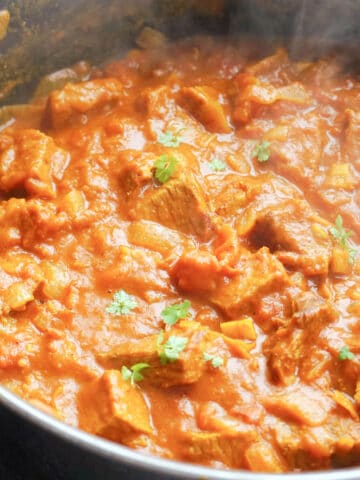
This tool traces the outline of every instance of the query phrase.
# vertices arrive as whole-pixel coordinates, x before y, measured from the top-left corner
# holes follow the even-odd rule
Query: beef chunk
[[[320,425],[324,423],[328,415],[335,405],[333,400],[321,391],[314,388],[301,386],[301,389],[297,387],[289,389],[283,393],[266,397],[263,402],[267,410],[282,418],[289,419],[298,423],[311,426]]]
[[[260,441],[253,444],[246,450],[245,455],[245,459],[247,466],[251,471],[260,472],[279,473],[284,472],[286,468],[285,464],[277,453],[275,448],[271,444],[264,441]]]
[[[346,161],[355,166],[358,171],[360,171],[360,114],[348,108],[345,112],[346,123],[345,134],[345,138],[342,151],[343,157]]]
[[[210,293],[210,300],[227,314],[230,318],[236,318],[241,314],[250,312],[259,300],[260,296],[275,291],[279,290],[288,284],[288,277],[281,263],[264,247],[254,254],[245,257],[237,267],[239,273],[231,278],[224,277],[217,285],[217,289]]]
[[[170,179],[169,181],[156,189],[152,189],[146,192],[143,199],[138,202],[135,210],[139,212],[136,217],[141,217],[148,220],[156,221],[167,227],[175,229],[187,234],[192,234],[197,236],[202,240],[208,240],[212,233],[213,229],[206,203],[204,193],[193,175],[189,174],[183,174],[178,178]]]
[[[224,433],[214,432],[189,432],[183,435],[181,447],[184,460],[195,462],[210,463],[213,461],[220,461],[225,465],[234,468],[240,468],[244,467],[243,451],[256,439],[257,435],[254,429],[250,425],[246,428],[244,425],[244,430],[239,432]]]
[[[301,270],[307,275],[312,275],[327,274],[331,255],[331,243],[326,229],[319,225],[315,230],[313,226],[316,224],[315,218],[315,214],[306,202],[299,200],[293,200],[281,203],[276,206],[258,213],[255,228],[253,234],[255,241],[270,247],[272,251],[276,252],[277,257],[287,266],[296,268]],[[315,219],[311,222],[312,217]]]
[[[60,181],[69,162],[69,156],[65,151],[56,146],[52,138],[49,137],[37,130],[28,129],[16,132],[12,137],[3,136],[0,140],[0,190],[8,192],[25,190],[29,194],[45,197],[53,198],[56,192],[55,187],[56,181]]]
[[[354,464],[354,459],[358,458],[360,439],[360,430],[358,421],[352,419],[344,418],[339,421],[339,416],[330,414],[327,420],[327,424],[323,426],[314,426],[304,425],[299,428],[299,425],[290,423],[286,420],[272,421],[271,429],[273,433],[277,446],[278,451],[283,455],[291,469],[327,469],[332,468],[336,465],[343,466]]]
[[[295,303],[296,313],[294,314],[294,318],[299,326],[313,332],[314,333],[332,322],[338,317],[338,313],[332,305],[317,294],[310,291],[303,292],[294,299]]]
[[[123,379],[121,373],[116,370],[106,370],[102,377],[94,382],[82,392],[80,396],[81,405],[80,426],[86,430],[97,435],[119,442],[126,443],[126,439],[130,436],[145,434],[151,434],[152,430],[150,422],[150,414],[145,400],[139,389]]]
[[[125,150],[119,154],[116,160],[120,165],[119,173],[118,175],[121,191],[124,193],[125,199],[133,195],[139,195],[142,188],[147,184],[152,183],[153,175],[154,163],[158,157],[152,153],[145,152],[141,152],[134,150]]]
[[[231,129],[226,117],[224,110],[218,99],[218,93],[212,87],[202,86],[195,86],[193,87],[185,87],[181,90],[179,98],[180,104],[192,114],[199,122],[203,124],[206,129],[211,132],[222,133],[229,133]]]
[[[325,126],[319,115],[311,112],[300,115],[293,116],[290,120],[288,118],[284,124],[287,129],[286,140],[271,141],[271,163],[276,171],[288,179],[303,185],[302,189],[309,187],[315,188],[315,182],[318,175],[317,172],[323,156],[324,145],[326,141],[326,137],[324,136]]]
[[[190,384],[199,380],[205,370],[206,363],[203,357],[203,351],[205,351],[205,342],[208,329],[197,322],[181,321],[172,330],[165,333],[162,342],[159,342],[159,335],[152,335],[133,342],[127,342],[99,356],[100,360],[113,368],[119,368],[124,365],[129,367],[137,363],[142,362],[148,363],[150,366],[146,379],[151,383],[165,388],[169,386]],[[179,358],[175,361],[162,365],[159,353],[162,351],[162,346],[168,341],[171,336],[180,337],[186,339],[186,344],[183,350],[179,354]]]
[[[269,83],[261,82],[255,77],[247,73],[240,73],[237,79],[238,86],[240,91],[236,99],[234,115],[233,115],[235,123],[239,125],[245,124],[255,117],[257,110],[262,111],[259,107],[269,107],[278,102],[287,103],[298,108],[309,106],[312,102],[310,95],[305,89],[301,83],[297,82],[281,86],[275,86]]]
[[[109,78],[92,80],[79,83],[68,83],[63,89],[55,91],[50,95],[48,101],[45,121],[53,128],[60,128],[69,124],[69,122],[78,120],[81,115],[86,113],[93,109],[102,107],[106,105],[111,105],[119,99],[122,93],[122,85],[118,80]]]

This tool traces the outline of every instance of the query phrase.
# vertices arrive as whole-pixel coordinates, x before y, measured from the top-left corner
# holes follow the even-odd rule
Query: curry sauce
[[[249,40],[197,37],[169,45],[162,38],[156,48],[130,51],[125,58],[82,73],[81,81],[66,82],[48,95],[37,95],[26,113],[6,122],[0,132],[0,382],[16,393],[52,415],[89,432],[154,455],[221,468],[237,468],[265,472],[309,471],[360,464],[360,267],[357,242],[360,231],[360,85],[357,77],[336,56],[314,61],[291,60],[284,48],[264,54],[264,46]]]

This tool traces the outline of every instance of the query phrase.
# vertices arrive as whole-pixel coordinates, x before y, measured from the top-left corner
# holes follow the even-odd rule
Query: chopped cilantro
[[[341,215],[337,215],[335,221],[335,225],[330,227],[329,230],[334,239],[338,241],[339,245],[348,251],[349,255],[349,263],[353,265],[357,252],[357,250],[349,246],[348,240],[352,233],[351,231],[347,231],[343,226],[343,220]]]
[[[112,303],[106,308],[106,312],[111,314],[118,315],[124,315],[129,314],[131,310],[137,306],[137,302],[135,301],[134,297],[128,294],[123,290],[119,290],[114,294]]]
[[[158,137],[158,142],[167,147],[170,147],[177,148],[183,140],[183,139],[179,134],[179,132],[172,133],[171,131],[166,131],[165,133],[161,133]]]
[[[257,157],[257,158],[260,163],[268,161],[270,157],[270,152],[269,150],[270,144],[267,140],[257,144],[254,149],[252,153],[252,157]]]
[[[210,169],[213,171],[217,171],[221,172],[225,170],[226,169],[226,165],[224,162],[217,158],[214,158],[209,164]]]
[[[341,361],[349,360],[353,360],[355,357],[355,355],[349,350],[348,346],[344,345],[340,350],[339,352],[338,359]]]
[[[164,338],[164,332],[165,331],[161,330],[158,335],[157,338],[157,344],[158,348],[163,342]]]
[[[122,366],[121,371],[122,376],[124,380],[129,381],[129,379],[132,385],[136,382],[142,381],[144,378],[143,374],[141,372],[145,369],[149,368],[150,366],[149,364],[145,363],[137,363],[130,367],[130,370],[127,366]]]
[[[350,236],[351,236],[351,232],[348,232],[344,229],[343,224],[343,220],[341,215],[337,215],[335,222],[335,226],[330,227],[329,230],[332,236],[338,241],[340,245],[346,248],[347,246],[347,241]]]
[[[217,368],[223,365],[224,363],[224,359],[221,357],[212,355],[205,352],[203,354],[204,361],[211,362],[211,365],[215,368]]]
[[[349,262],[352,266],[354,263],[355,259],[357,255],[357,250],[351,247],[348,247],[349,255]]]
[[[160,345],[159,357],[160,357],[160,364],[165,365],[168,363],[172,363],[178,360],[180,354],[184,349],[188,341],[186,337],[171,335],[168,339],[164,345]]]
[[[165,324],[170,325],[174,325],[179,319],[184,318],[188,315],[190,306],[190,301],[186,300],[182,303],[173,305],[167,307],[161,312],[161,316]]]
[[[160,156],[155,162],[154,165],[156,169],[155,174],[156,179],[162,184],[167,182],[171,178],[175,171],[178,161],[174,156],[164,154]]]

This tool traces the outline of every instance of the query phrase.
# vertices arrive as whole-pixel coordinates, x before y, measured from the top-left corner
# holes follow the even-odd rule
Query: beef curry
[[[335,56],[310,62],[290,59],[284,48],[264,54],[264,45],[251,41],[196,38],[169,45],[158,34],[156,48],[136,49],[99,70],[82,63],[67,71],[72,80],[47,94],[37,93],[28,108],[3,122],[0,138],[0,382],[36,406],[72,425],[140,451],[219,468],[236,468],[267,472],[318,470],[360,464],[360,265],[357,254],[360,225],[360,86],[357,75]]]

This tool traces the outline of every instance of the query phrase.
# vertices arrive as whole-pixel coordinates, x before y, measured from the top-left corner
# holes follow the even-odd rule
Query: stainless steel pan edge
[[[119,466],[119,472],[136,471],[137,478],[144,480],[150,479],[168,478],[172,480],[282,480],[360,480],[360,468],[355,468],[331,471],[288,474],[266,474],[235,470],[218,470],[181,462],[167,460],[140,453],[125,447],[89,434],[69,426],[42,412],[6,389],[0,386],[0,404],[5,408],[32,425],[46,431],[52,437],[56,437],[69,446],[77,449],[81,460],[81,451],[85,451],[103,459],[114,463],[114,471]],[[115,474],[107,478],[115,478]]]

